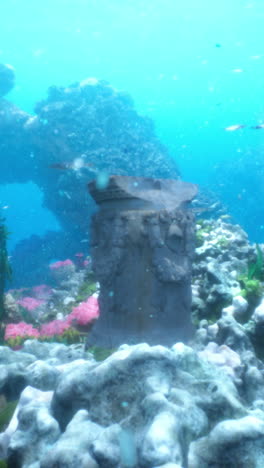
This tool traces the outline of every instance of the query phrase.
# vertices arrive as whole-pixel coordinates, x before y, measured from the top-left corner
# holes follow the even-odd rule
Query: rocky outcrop
[[[48,98],[36,105],[36,116],[29,115],[0,97],[0,183],[23,183],[31,181],[38,185],[43,194],[43,205],[55,215],[62,229],[59,233],[50,233],[47,239],[39,239],[37,243],[43,245],[41,255],[47,263],[51,258],[56,258],[70,246],[75,245],[75,251],[80,249],[82,241],[89,242],[89,218],[95,209],[95,205],[87,190],[87,183],[94,178],[100,183],[112,174],[142,176],[147,177],[178,178],[179,174],[175,161],[156,137],[153,122],[137,113],[130,97],[114,88],[107,82],[92,78],[66,87],[51,87],[48,92]],[[14,252],[13,261],[14,278],[23,278],[23,285],[30,284],[30,275],[25,275],[33,267],[29,263],[26,245],[24,249],[20,246],[18,252]],[[41,269],[44,276],[43,261],[38,261],[39,253],[31,248],[30,258],[33,259],[34,269]],[[25,265],[21,271],[21,255]],[[0,68],[0,92],[1,90],[1,66]]]
[[[146,343],[133,346],[123,345],[103,362],[96,362],[88,356],[83,360],[74,360],[62,366],[54,361],[59,374],[51,393],[26,389],[17,413],[17,422],[8,433],[7,454],[10,466],[18,468],[54,468],[60,466],[72,468],[77,464],[82,468],[117,468],[122,467],[141,468],[180,468],[217,467],[222,465],[246,467],[245,454],[252,466],[260,466],[263,461],[264,428],[264,394],[245,394],[246,367],[241,362],[240,379],[234,378],[234,363],[238,363],[237,358],[225,348],[226,363],[224,367],[210,359],[210,352],[203,356],[180,342],[169,349],[161,346],[150,347]],[[25,343],[25,349],[33,351],[35,346],[33,341]],[[45,345],[46,349],[54,349],[54,345]],[[2,435],[2,444],[7,440]]]
[[[50,87],[48,94],[48,98],[36,105],[36,116],[30,116],[4,100],[0,100],[0,122],[1,152],[5,157],[1,158],[0,183],[34,181],[41,189],[44,196],[44,205],[55,214],[61,225],[68,232],[74,233],[80,240],[87,235],[88,216],[94,206],[85,187],[88,181],[102,174],[118,174],[143,176],[178,177],[178,172],[175,162],[169,155],[166,149],[158,140],[155,134],[152,122],[148,119],[138,115],[129,96],[116,90],[106,82],[91,78],[67,87]],[[9,168],[5,165],[8,160]]]
[[[202,220],[197,222],[196,229],[196,245],[195,256],[193,264],[193,312],[195,317],[199,320],[203,318],[210,319],[216,321],[221,315],[223,308],[232,304],[234,297],[240,295],[243,288],[239,280],[240,276],[247,274],[248,264],[256,261],[256,252],[254,246],[249,243],[247,235],[240,226],[229,223],[224,215],[217,220]],[[247,308],[246,304],[243,306],[236,306],[233,312],[242,318],[246,316]]]

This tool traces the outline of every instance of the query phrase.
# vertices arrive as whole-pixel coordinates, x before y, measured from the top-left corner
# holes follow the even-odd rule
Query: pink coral
[[[36,299],[32,297],[28,296],[26,296],[21,299],[17,300],[17,303],[29,311],[33,311],[34,310],[43,304],[44,304],[45,301],[41,299]]]
[[[75,255],[75,257],[82,258],[84,257],[84,253],[82,252],[77,252]]]
[[[81,269],[82,268],[86,267],[90,262],[89,259],[85,259],[85,256],[83,252],[77,252],[75,255],[75,263],[77,267]]]
[[[81,326],[85,326],[92,322],[93,321],[98,318],[99,314],[99,306],[97,298],[93,296],[91,296],[85,301],[80,303],[77,307],[73,308],[72,312],[68,315],[67,320],[68,323],[71,323],[76,324]]]
[[[32,289],[32,293],[36,298],[46,300],[49,298],[52,293],[52,290],[48,285],[44,284],[39,284],[41,285],[34,286]]]
[[[72,277],[76,270],[76,268],[74,264],[70,259],[67,259],[63,261],[58,261],[51,264],[50,265],[50,270],[52,277],[55,282],[59,284],[64,281],[67,281]]]
[[[69,259],[67,259],[63,261],[58,261],[50,264],[49,267],[51,270],[55,270],[63,267],[72,266],[74,265],[72,261]]]
[[[52,321],[42,325],[40,329],[40,335],[43,336],[47,336],[62,335],[64,331],[70,328],[70,324],[66,321],[62,320],[54,320]]]
[[[4,339],[7,340],[11,338],[21,337],[25,337],[25,336],[37,338],[39,337],[39,331],[36,329],[30,324],[24,322],[20,322],[16,324],[9,323],[6,327],[5,332]]]

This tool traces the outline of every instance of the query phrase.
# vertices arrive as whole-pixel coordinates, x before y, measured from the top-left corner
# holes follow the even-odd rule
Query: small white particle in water
[[[96,187],[101,190],[106,189],[109,181],[109,176],[107,172],[102,171],[97,175],[96,182]]]
[[[133,433],[129,430],[122,430],[119,436],[120,453],[122,466],[126,466],[128,468],[133,468],[138,465],[137,462],[137,458],[136,447]]]

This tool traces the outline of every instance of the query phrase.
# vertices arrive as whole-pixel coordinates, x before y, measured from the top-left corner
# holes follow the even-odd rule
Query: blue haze
[[[154,120],[159,138],[166,144],[177,161],[184,179],[214,188],[215,180],[211,182],[214,169],[224,161],[229,163],[242,157],[263,159],[264,131],[253,131],[248,127],[261,123],[264,118],[264,45],[263,37],[264,9],[263,0],[224,0],[220,1],[208,0],[55,0],[1,0],[0,33],[0,62],[12,64],[16,70],[16,88],[8,95],[9,99],[26,111],[33,112],[35,102],[45,97],[47,88],[51,85],[67,85],[91,76],[107,80],[115,87],[127,92],[133,97],[137,111],[149,116]],[[59,228],[52,214],[45,211],[35,218],[34,213],[40,213],[41,193],[32,184],[22,188],[24,196],[22,201],[17,187],[0,187],[0,205],[11,205],[5,212],[10,229],[14,231],[13,243],[31,233],[43,233],[46,229]],[[235,132],[226,132],[223,128],[236,124],[242,124],[248,126]],[[234,186],[233,198],[240,196],[240,186]],[[263,241],[252,232],[250,234],[253,240]],[[244,184],[250,187],[250,174]],[[32,216],[28,218],[29,206]]]

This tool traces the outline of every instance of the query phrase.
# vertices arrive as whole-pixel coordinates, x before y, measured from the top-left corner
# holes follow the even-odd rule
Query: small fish
[[[199,207],[195,207],[191,209],[192,212],[197,215],[210,211],[210,207],[207,208],[203,207],[205,208]]]
[[[67,191],[63,190],[59,190],[59,192],[58,192],[61,197],[67,197],[65,198],[70,199],[72,198],[71,196]]]
[[[264,124],[259,124],[257,125],[249,127],[252,129],[264,129]]]
[[[232,125],[225,128],[226,131],[235,131],[237,130],[245,127],[245,125],[238,124],[236,125]]]
[[[91,163],[86,163],[83,158],[79,157],[81,158],[75,158],[73,161],[67,162],[56,163],[49,165],[49,168],[61,170],[72,170],[77,171],[84,168],[91,167],[94,165]]]

